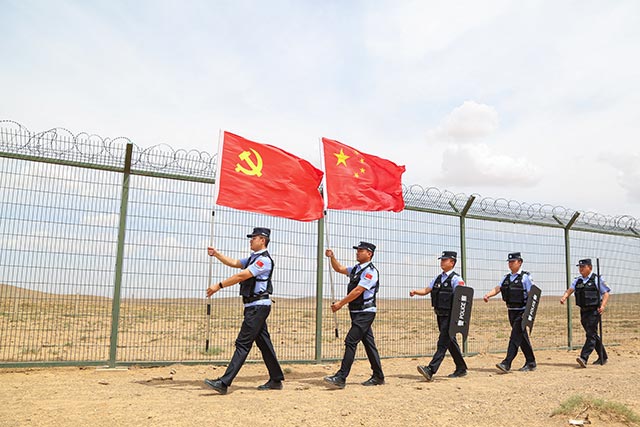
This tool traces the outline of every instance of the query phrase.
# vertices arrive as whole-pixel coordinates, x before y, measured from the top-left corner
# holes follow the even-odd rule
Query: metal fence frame
[[[133,364],[204,363],[225,363],[226,359],[207,358],[196,360],[120,360],[118,356],[120,338],[123,276],[126,257],[128,211],[132,177],[136,176],[167,180],[176,180],[213,185],[216,162],[215,156],[195,151],[174,150],[167,146],[154,147],[144,150],[138,148],[126,138],[106,139],[84,133],[75,135],[64,129],[54,129],[34,135],[16,122],[0,121],[0,158],[29,162],[46,163],[65,167],[91,169],[121,174],[120,202],[109,335],[108,356],[103,360],[50,360],[18,361],[0,360],[0,367],[80,365],[106,365],[110,367]],[[477,195],[468,196],[413,185],[404,188],[406,211],[443,217],[458,218],[460,261],[460,272],[463,277],[468,277],[467,220],[523,225],[557,230],[562,233],[564,242],[564,260],[566,287],[572,282],[572,232],[586,233],[590,236],[603,235],[640,242],[639,220],[628,216],[611,217],[588,212],[579,212],[561,207],[546,205],[534,205],[502,199],[481,198]],[[323,350],[323,334],[327,334],[325,307],[323,303],[324,290],[324,246],[325,220],[320,218],[315,227],[315,244],[314,349],[313,356],[291,361],[316,362],[337,358],[340,348],[330,354]],[[573,348],[576,343],[573,334],[573,304],[566,304],[566,348]],[[465,341],[464,352],[469,351]]]

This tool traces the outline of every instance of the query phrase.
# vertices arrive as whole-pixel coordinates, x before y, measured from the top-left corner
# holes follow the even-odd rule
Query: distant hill
[[[0,299],[11,298],[30,300],[37,300],[45,298],[49,300],[68,300],[77,294],[60,294],[41,291],[28,289],[16,286],[4,284],[0,283]],[[110,300],[110,298],[80,294],[85,301],[88,297],[97,302],[102,302],[100,301]]]

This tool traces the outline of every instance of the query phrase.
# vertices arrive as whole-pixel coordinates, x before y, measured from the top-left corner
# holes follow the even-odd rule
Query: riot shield
[[[453,303],[450,318],[449,333],[450,337],[455,338],[457,333],[461,333],[463,336],[463,340],[466,340],[468,335],[470,322],[474,291],[473,288],[466,286],[456,286],[453,296]]]
[[[529,327],[529,334],[531,334],[535,318],[539,304],[541,296],[541,289],[536,286],[537,285],[532,285],[531,289],[528,294],[528,299],[523,316],[522,323],[522,330],[525,331],[527,326]]]

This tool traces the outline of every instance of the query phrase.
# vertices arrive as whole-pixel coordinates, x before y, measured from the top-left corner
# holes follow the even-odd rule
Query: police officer
[[[453,301],[453,291],[458,286],[464,286],[464,279],[453,270],[457,261],[457,251],[443,251],[439,258],[442,271],[425,289],[410,290],[410,296],[431,294],[432,305],[436,313],[439,331],[439,338],[437,344],[437,350],[428,366],[418,365],[417,370],[430,382],[438,370],[448,349],[454,361],[456,368],[454,372],[447,377],[452,378],[463,377],[467,375],[467,366],[464,360],[459,346],[455,337],[450,337],[449,332],[450,317]]]
[[[379,272],[371,261],[376,249],[376,245],[362,241],[356,246],[352,247],[357,250],[356,259],[358,263],[352,267],[345,267],[339,263],[331,249],[326,250],[325,255],[330,258],[332,268],[337,272],[349,276],[349,282],[346,297],[330,306],[334,313],[347,304],[352,322],[351,327],[345,339],[345,350],[340,369],[335,375],[324,377],[324,383],[333,388],[343,389],[354,361],[357,344],[362,340],[373,374],[369,379],[361,384],[365,386],[374,386],[384,384],[384,376],[378,351],[375,343],[372,326],[377,311],[376,304],[376,297],[379,287]]]
[[[244,320],[235,343],[236,348],[229,365],[223,376],[217,379],[205,379],[205,384],[221,394],[226,394],[227,390],[243,365],[254,342],[257,344],[269,373],[269,380],[264,384],[258,387],[259,390],[281,390],[284,375],[277,359],[268,330],[266,320],[270,313],[271,309],[272,278],[274,263],[267,249],[270,239],[271,230],[267,228],[256,227],[251,234],[247,235],[250,239],[251,256],[238,260],[225,256],[212,247],[208,247],[208,254],[215,257],[224,264],[228,266],[242,269],[240,272],[212,286],[207,289],[207,298],[224,288],[240,283],[240,292],[244,305]]]
[[[500,284],[486,294],[482,299],[487,303],[491,297],[501,293],[503,301],[507,304],[509,321],[512,328],[506,358],[500,363],[495,365],[501,372],[506,373],[511,369],[512,362],[520,348],[525,357],[525,365],[518,371],[532,371],[536,369],[536,361],[527,331],[522,329],[522,321],[527,299],[533,283],[529,272],[522,270],[522,266],[523,260],[520,252],[508,253],[508,265],[511,272],[505,275]]]
[[[601,320],[601,315],[604,311],[609,298],[609,294],[611,290],[602,276],[599,277],[592,272],[592,263],[591,259],[581,259],[577,265],[579,268],[580,276],[576,277],[569,288],[565,292],[559,301],[563,305],[570,295],[575,292],[576,305],[580,306],[581,314],[581,322],[586,334],[586,341],[582,348],[580,355],[576,360],[578,364],[581,368],[586,368],[588,359],[591,352],[595,349],[598,355],[597,359],[593,364],[603,365],[607,363],[608,359],[605,347],[602,343],[601,338],[597,333],[598,324]]]

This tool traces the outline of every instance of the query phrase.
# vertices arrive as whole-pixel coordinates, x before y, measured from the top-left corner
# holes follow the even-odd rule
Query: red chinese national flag
[[[405,208],[401,182],[401,177],[405,170],[405,166],[399,166],[392,162],[372,155],[363,153],[337,141],[322,137],[325,172],[325,188],[328,208],[339,210],[384,211],[400,212]]]
[[[218,188],[216,204],[237,209],[303,221],[311,221],[323,217],[323,199],[318,189],[324,173],[305,160],[273,146],[254,142],[225,131],[219,154],[218,175],[216,181]]]

